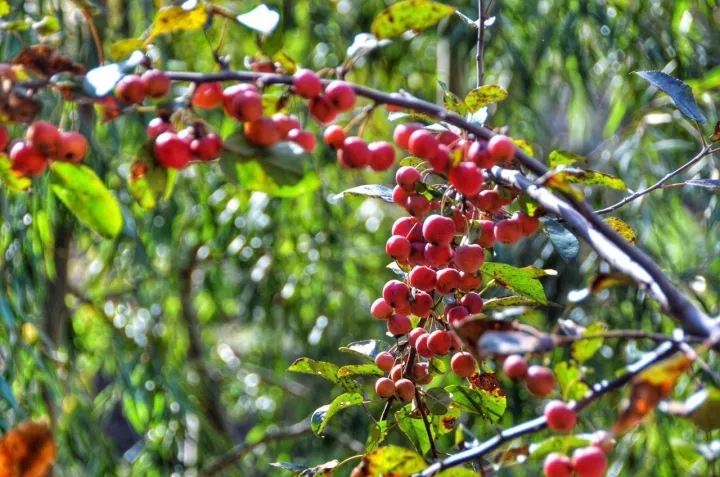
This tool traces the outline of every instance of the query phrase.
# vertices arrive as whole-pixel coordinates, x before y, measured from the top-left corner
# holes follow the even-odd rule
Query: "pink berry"
[[[398,235],[393,235],[387,241],[385,249],[387,254],[395,260],[402,261],[406,260],[409,257],[411,249],[410,241],[405,237]]]
[[[395,361],[395,357],[391,353],[387,352],[381,352],[376,355],[375,359],[375,363],[382,371],[386,372],[390,372],[390,371],[394,365]]]
[[[426,160],[432,158],[436,155],[438,147],[438,142],[430,131],[423,129],[419,129],[412,133],[409,138],[408,143],[409,152],[415,156],[419,157]]]
[[[485,251],[480,245],[472,244],[462,245],[456,248],[454,258],[454,263],[458,270],[468,273],[473,273],[480,269],[484,263],[485,259]]]
[[[558,432],[569,432],[574,428],[577,422],[577,415],[575,411],[569,407],[565,402],[557,400],[552,400],[544,407],[544,414],[549,429]]]
[[[524,380],[528,371],[528,364],[524,357],[517,355],[511,355],[506,357],[503,363],[503,371],[508,378],[515,380]]]
[[[466,308],[470,314],[476,314],[481,312],[483,308],[484,303],[482,298],[478,294],[474,292],[470,292],[463,296],[460,301],[460,305]]]
[[[451,345],[451,341],[450,336],[448,332],[444,330],[437,330],[429,334],[427,345],[429,350],[434,353],[438,355],[444,355],[448,353]]]
[[[459,287],[461,278],[459,272],[453,268],[446,268],[437,272],[436,277],[435,291],[442,295],[450,295]]]
[[[430,292],[434,289],[436,280],[436,271],[426,266],[416,266],[409,272],[408,279],[410,285],[426,292]]]
[[[604,476],[607,469],[607,459],[604,452],[600,448],[593,446],[576,449],[573,453],[571,462],[574,470],[578,477],[600,477]]]
[[[393,135],[393,140],[397,146],[403,149],[407,150],[409,146],[409,139],[412,133],[424,127],[420,124],[416,123],[407,123],[405,124],[399,124],[395,129]]]
[[[390,333],[394,336],[404,335],[409,333],[412,329],[412,324],[409,316],[396,314],[390,317],[387,321],[387,328]]]
[[[572,477],[573,467],[569,458],[559,453],[552,453],[547,455],[544,461],[543,468],[546,477]]]
[[[471,376],[475,373],[477,363],[473,356],[469,353],[465,352],[461,352],[454,355],[451,360],[451,367],[454,373],[460,377],[467,378]]]
[[[488,151],[494,160],[495,163],[501,163],[513,158],[515,154],[515,146],[512,140],[508,136],[502,135],[496,135],[491,138],[488,143]]]
[[[397,308],[403,305],[407,305],[409,303],[410,293],[409,287],[403,282],[396,280],[391,280],[383,287],[383,298],[387,304],[394,308]]]
[[[306,99],[313,99],[320,95],[322,91],[322,84],[315,72],[307,69],[301,69],[295,73],[293,80],[293,86],[296,94]]]
[[[428,242],[435,245],[449,245],[455,237],[455,224],[451,218],[438,215],[432,215],[424,221],[422,230],[424,239]]]
[[[466,196],[475,196],[481,191],[484,181],[481,170],[476,164],[469,162],[462,162],[451,169],[449,176],[449,181],[458,191]]]
[[[327,85],[325,90],[325,94],[328,99],[334,106],[337,111],[342,112],[346,112],[352,109],[355,103],[355,93],[352,87],[347,82],[336,80]]]
[[[395,151],[391,144],[384,141],[377,141],[369,144],[370,157],[369,164],[374,171],[385,171],[392,167],[395,161]]]
[[[378,298],[372,303],[370,310],[371,316],[377,319],[386,320],[393,314],[393,308],[382,298]]]

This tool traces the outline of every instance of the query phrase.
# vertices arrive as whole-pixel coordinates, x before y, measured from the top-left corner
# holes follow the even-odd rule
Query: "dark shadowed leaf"
[[[699,180],[688,180],[684,182],[685,185],[706,188],[711,190],[714,192],[720,192],[720,180],[701,179]]]
[[[452,400],[452,397],[449,392],[442,388],[436,387],[427,390],[425,394],[425,403],[427,406],[430,413],[436,415],[443,415],[448,412],[449,407]]]
[[[334,416],[338,412],[344,409],[361,404],[364,400],[361,394],[353,393],[344,393],[333,400],[331,404],[323,406],[315,411],[311,417],[311,428],[316,435],[320,435],[326,426],[330,418]]]
[[[632,244],[636,244],[636,236],[634,231],[630,225],[623,221],[617,218],[612,217],[610,218],[604,219],[604,222],[614,230],[622,237],[630,243]]]
[[[381,352],[386,351],[390,349],[390,345],[380,340],[365,340],[363,341],[353,342],[344,347],[339,348],[340,351],[347,353],[354,354],[370,361],[374,361],[375,357]]]
[[[51,169],[50,187],[55,194],[78,218],[82,222],[102,236],[110,238],[114,237],[122,230],[123,218],[120,205],[115,197],[89,167],[65,162],[52,162]]]
[[[293,372],[316,375],[324,378],[334,383],[338,382],[337,376],[338,366],[328,362],[316,361],[309,358],[298,358],[288,369],[289,372]]]
[[[90,96],[99,98],[104,97],[110,94],[119,80],[124,76],[134,70],[144,59],[145,55],[139,51],[134,51],[128,59],[122,62],[109,64],[95,68],[86,73],[83,83],[83,90]]]
[[[504,414],[506,406],[506,398],[500,389],[493,392],[488,392],[481,390],[473,389],[467,386],[457,385],[451,385],[444,388],[452,395],[453,405],[464,411],[481,415],[492,422],[495,422]]]
[[[585,362],[597,353],[603,345],[604,339],[602,338],[595,338],[593,339],[581,340],[572,344],[572,355],[574,359],[580,363]],[[597,322],[588,326],[583,333],[583,336],[589,336],[599,334],[601,334],[607,330],[607,325],[601,322]]]
[[[280,19],[279,13],[269,8],[265,4],[261,4],[249,12],[237,16],[236,20],[247,27],[264,35],[270,35],[275,29],[279,23]]]
[[[392,204],[392,189],[385,186],[372,184],[370,185],[363,185],[346,190],[334,196],[336,200],[342,199],[346,196],[355,196],[381,199]]]
[[[706,121],[693,95],[692,89],[685,83],[667,74],[660,71],[640,71],[634,73],[649,82],[654,86],[662,90],[669,95],[680,111],[683,115],[704,125]]]
[[[500,263],[486,262],[481,269],[481,273],[495,280],[497,284],[529,298],[533,299],[542,304],[548,304],[542,284],[528,271],[509,265]]]
[[[503,88],[497,85],[487,84],[473,90],[468,93],[465,99],[465,104],[471,113],[475,113],[485,106],[506,99],[508,96],[508,92]]]
[[[576,237],[555,219],[545,218],[541,219],[545,231],[548,235],[553,246],[563,260],[569,263],[575,259],[579,252],[579,241]]]
[[[413,445],[422,455],[426,455],[430,449],[430,439],[421,417],[415,415],[412,405],[407,405],[395,413],[396,420],[402,432],[406,435]]]
[[[604,187],[616,190],[627,190],[627,187],[622,179],[612,176],[612,175],[596,171],[566,168],[557,173],[557,175],[563,178],[567,183]]]
[[[434,25],[444,18],[455,12],[455,7],[427,0],[405,0],[394,4],[376,16],[371,27],[371,32],[379,39],[392,38],[400,35],[409,30],[420,31]]]

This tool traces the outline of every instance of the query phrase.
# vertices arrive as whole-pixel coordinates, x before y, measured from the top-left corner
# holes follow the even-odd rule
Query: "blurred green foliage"
[[[40,178],[29,195],[0,190],[0,287],[0,426],[4,431],[26,417],[56,415],[59,456],[55,476],[131,475],[135,476],[200,475],[238,444],[241,456],[225,469],[226,475],[282,475],[268,465],[279,460],[309,466],[362,453],[371,421],[364,409],[378,417],[382,404],[355,407],[334,417],[321,439],[305,431],[289,439],[263,438],[299,422],[340,393],[318,378],[285,372],[298,356],[349,365],[358,361],[336,349],[353,341],[383,337],[385,329],[369,316],[368,308],[392,274],[383,247],[399,208],[376,201],[353,198],[337,203],[333,194],[363,183],[391,184],[391,175],[340,170],[331,151],[319,147],[312,164],[323,184],[292,199],[277,199],[228,182],[217,167],[192,167],[181,174],[171,199],[148,212],[138,207],[127,191],[128,166],[142,144],[151,114],[133,113],[105,125],[96,121],[93,110],[69,109],[48,92],[42,116],[52,121],[69,121],[92,139],[88,162],[123,203],[124,231],[114,240],[103,239],[72,218],[49,191],[47,178]],[[531,141],[540,160],[555,148],[586,154],[592,168],[618,175],[635,191],[649,185],[693,156],[699,144],[695,127],[680,115],[670,101],[630,72],[657,68],[689,82],[711,125],[718,119],[715,108],[720,82],[720,9],[709,1],[544,1],[495,0],[489,12],[497,19],[487,30],[486,81],[506,87],[511,97],[490,108],[489,127],[508,126],[511,134]],[[672,279],[711,315],[717,314],[720,289],[720,211],[714,191],[679,187],[653,193],[617,212],[637,230],[639,246],[651,253]],[[595,271],[608,269],[585,247],[574,263],[563,263],[542,233],[514,248],[496,247],[496,261],[558,269],[558,276],[543,279],[549,300],[564,306],[525,312],[521,321],[549,331],[561,316],[585,325],[602,320],[612,329],[641,329],[670,333],[674,324],[637,288],[618,288],[590,297],[582,292]],[[461,97],[475,86],[475,31],[454,16],[413,39],[398,39],[358,60],[347,79],[386,91],[406,90],[429,101],[441,97],[440,79]],[[282,13],[283,51],[299,64],[315,69],[339,67],[356,35],[369,31],[373,17],[390,3],[376,0],[266,2]],[[710,476],[711,466],[695,447],[719,437],[717,430],[707,435],[682,419],[660,415],[623,437],[611,458],[611,475]],[[74,60],[93,68],[99,59],[86,24],[73,2],[12,1],[10,19],[51,15],[61,22],[62,30],[48,39]],[[206,32],[185,32],[157,38],[153,50],[159,67],[177,71],[215,72],[212,49],[224,32],[224,21],[218,18]],[[107,55],[114,41],[140,36],[149,27],[159,2],[112,0],[96,3],[100,13],[93,17]],[[585,366],[589,382],[610,377],[652,346],[652,342],[609,343]],[[236,70],[257,51],[252,31],[229,23],[220,55],[229,55]],[[499,424],[507,427],[536,416],[543,403],[506,381],[509,408]],[[587,431],[611,426],[622,396],[615,392],[584,413],[580,425]],[[24,45],[38,42],[34,32],[0,33],[2,61],[12,58]],[[379,108],[365,128],[366,137],[388,138],[393,126]],[[718,178],[717,163],[709,157],[683,177]],[[596,207],[615,203],[624,193],[600,189],[587,193]],[[504,466],[497,475],[539,476],[539,464]],[[494,435],[496,429],[479,419],[461,419],[481,439]],[[222,1],[213,2],[238,14],[250,10],[256,2]],[[226,136],[233,126],[219,111],[206,116]],[[289,107],[309,129],[319,132],[298,100]],[[697,390],[696,379],[686,378],[675,392],[679,399]],[[476,2],[452,2],[469,17],[477,18]],[[557,351],[547,362],[569,358],[569,351]],[[408,446],[408,442],[395,432],[389,442]],[[24,126],[11,127],[13,138],[22,134]],[[709,367],[718,369],[717,357],[709,356]],[[351,463],[337,473],[347,476]]]

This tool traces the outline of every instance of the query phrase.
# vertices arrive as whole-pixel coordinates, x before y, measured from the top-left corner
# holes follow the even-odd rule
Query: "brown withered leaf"
[[[56,458],[56,449],[49,426],[43,422],[26,421],[3,436],[0,442],[0,477],[45,477]]]
[[[58,73],[69,73],[77,75],[82,75],[86,73],[86,68],[82,65],[74,62],[70,59],[64,56],[52,46],[48,45],[34,45],[23,50],[13,59],[11,63],[17,65],[22,65],[25,69],[34,73],[40,76],[48,78]]]
[[[715,126],[713,134],[709,138],[712,143],[720,141],[720,121],[718,121]]]
[[[499,379],[495,373],[487,372],[482,373],[474,373],[469,379],[472,388],[501,396],[505,395],[500,385]]]
[[[0,91],[0,116],[3,120],[8,122],[27,123],[33,120],[42,108],[42,103],[36,99],[17,90],[13,85],[3,85],[2,91]]]
[[[635,283],[632,279],[625,275],[620,273],[598,273],[592,278],[588,288],[593,295],[596,295],[605,289],[616,286],[625,285],[634,285]]]
[[[490,356],[516,354],[523,354],[546,351],[554,346],[553,336],[544,334],[534,334],[516,329],[517,325],[514,321],[506,320],[499,320],[488,318],[483,315],[472,315],[453,325],[453,331],[462,341],[470,353],[477,359],[482,360]]]

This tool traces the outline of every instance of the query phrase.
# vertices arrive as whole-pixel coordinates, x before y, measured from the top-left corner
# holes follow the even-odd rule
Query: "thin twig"
[[[681,339],[658,333],[647,332],[642,330],[610,330],[603,332],[586,334],[574,336],[556,336],[554,339],[555,343],[560,346],[586,340],[599,339],[629,339],[633,340],[646,339],[658,342],[672,342],[676,344],[685,343],[703,343],[705,339],[693,336],[685,336]]]
[[[481,87],[484,83],[484,60],[485,26],[486,15],[485,6],[485,0],[478,0],[478,27],[477,50],[477,54],[476,58],[477,64],[477,88]]]
[[[506,443],[523,436],[541,431],[547,427],[546,417],[542,416],[506,430],[477,446],[453,455],[442,461],[432,464],[419,475],[423,477],[433,476],[442,471],[468,462],[477,460],[499,448]],[[630,382],[637,375],[652,365],[672,355],[677,349],[672,343],[664,343],[639,361],[628,367],[624,375],[611,381],[603,381],[593,386],[591,393],[572,407],[577,412],[582,410],[601,397],[610,392],[621,388]]]
[[[705,145],[698,154],[682,166],[666,175],[655,184],[641,191],[634,193],[613,205],[596,211],[595,214],[605,214],[613,211],[632,201],[653,191],[659,188],[667,181],[678,174],[701,160],[709,154],[710,149],[710,145]]]
[[[90,12],[85,9],[80,10],[86,20],[87,24],[97,51],[99,65],[104,64],[104,55],[102,43],[100,39],[99,34],[96,28]]]

